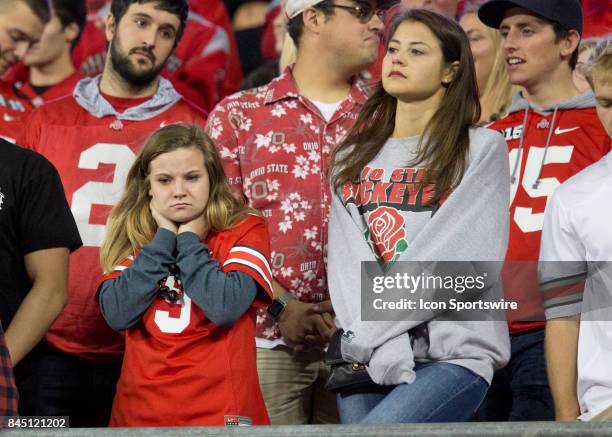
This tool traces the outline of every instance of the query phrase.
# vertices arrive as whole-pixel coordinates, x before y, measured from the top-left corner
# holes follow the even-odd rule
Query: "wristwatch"
[[[274,320],[278,319],[288,303],[290,301],[295,299],[295,296],[289,292],[286,292],[281,295],[273,300],[272,304],[267,308],[267,312],[271,315]]]

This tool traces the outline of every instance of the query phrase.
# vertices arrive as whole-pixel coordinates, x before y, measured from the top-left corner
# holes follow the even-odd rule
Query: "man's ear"
[[[107,42],[110,43],[112,40],[115,34],[116,30],[116,24],[114,16],[112,13],[109,13],[106,18],[105,23],[105,28],[104,30]]]
[[[71,42],[75,40],[79,35],[80,31],[79,25],[77,23],[73,22],[72,22],[65,27],[63,31],[67,42]]]
[[[459,61],[455,61],[446,67],[443,73],[442,78],[442,84],[444,85],[448,85],[454,80],[460,64]]]
[[[572,55],[572,54],[577,48],[580,42],[580,36],[577,31],[571,29],[567,34],[560,42],[561,48],[560,54],[564,57],[568,57]]]
[[[311,32],[315,33],[319,33],[320,26],[323,21],[322,12],[314,8],[311,7],[306,9],[302,12],[302,17],[305,29],[307,29]]]

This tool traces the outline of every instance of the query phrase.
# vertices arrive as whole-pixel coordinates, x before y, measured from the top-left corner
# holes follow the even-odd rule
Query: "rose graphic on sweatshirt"
[[[381,206],[368,215],[368,228],[365,233],[365,237],[372,248],[378,259],[386,263],[390,263],[395,261],[399,258],[400,254],[406,250],[408,246],[406,239],[405,220],[404,216],[396,209],[391,207]]]

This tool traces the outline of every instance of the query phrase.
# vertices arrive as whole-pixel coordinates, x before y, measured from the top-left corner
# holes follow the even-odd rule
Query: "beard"
[[[138,88],[142,88],[146,87],[155,81],[159,76],[162,69],[164,68],[166,60],[158,65],[156,65],[156,57],[148,47],[139,47],[131,49],[127,55],[123,54],[118,48],[120,42],[117,34],[110,43],[110,59],[112,67],[121,78],[134,87]],[[146,70],[139,70],[128,56],[136,52],[145,53],[149,58],[153,67]]]

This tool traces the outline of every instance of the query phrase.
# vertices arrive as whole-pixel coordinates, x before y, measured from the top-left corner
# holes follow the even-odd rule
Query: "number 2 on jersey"
[[[90,224],[92,205],[103,205],[114,206],[120,199],[130,167],[135,160],[135,153],[126,145],[103,143],[97,143],[81,153],[78,165],[79,169],[98,169],[100,163],[115,164],[115,168],[112,182],[87,182],[73,193],[71,209],[78,227],[84,246],[90,246],[99,247],[104,239],[106,224]]]

